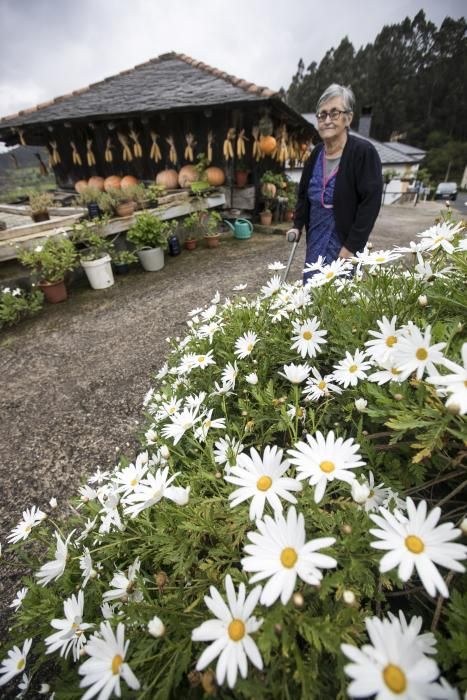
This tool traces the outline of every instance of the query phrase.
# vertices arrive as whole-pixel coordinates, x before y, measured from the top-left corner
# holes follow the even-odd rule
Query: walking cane
[[[281,278],[281,283],[285,283],[299,242],[300,238],[300,234],[296,229],[292,229],[287,232],[287,241],[293,243],[291,251],[289,255],[288,261]]]

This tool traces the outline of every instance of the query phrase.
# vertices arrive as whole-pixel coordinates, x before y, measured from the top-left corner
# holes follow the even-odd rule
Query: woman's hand
[[[346,248],[345,246],[342,246],[338,256],[340,258],[349,258],[354,257],[354,253]]]

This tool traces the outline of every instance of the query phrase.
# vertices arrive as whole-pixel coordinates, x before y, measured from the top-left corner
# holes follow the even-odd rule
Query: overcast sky
[[[319,62],[329,48],[337,46],[346,34],[356,48],[373,41],[384,24],[397,23],[407,16],[413,17],[420,9],[438,26],[446,15],[459,19],[465,14],[466,0],[388,0],[213,0],[65,0],[0,0],[0,117],[87,85],[169,51],[184,53],[235,75],[274,89],[288,86],[301,56],[307,66],[312,60]]]

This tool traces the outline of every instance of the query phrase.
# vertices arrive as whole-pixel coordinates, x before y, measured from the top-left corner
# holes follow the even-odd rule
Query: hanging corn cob
[[[135,157],[140,159],[143,155],[142,148],[139,141],[139,135],[134,129],[130,129],[129,134],[133,142],[133,152]]]
[[[223,152],[225,160],[233,159],[234,155],[233,147],[232,142],[235,138],[236,134],[236,130],[233,128],[229,128],[223,146]]]
[[[238,136],[237,141],[237,155],[238,159],[242,159],[245,155],[246,151],[245,145],[245,141],[246,141],[250,140],[245,136],[245,129],[241,129]]]
[[[50,141],[49,144],[52,150],[52,154],[49,158],[49,165],[53,167],[54,166],[60,163],[61,163],[61,159],[60,155],[58,151],[57,142],[55,141]]]
[[[111,163],[113,160],[113,156],[112,149],[113,147],[112,140],[109,136],[106,141],[106,145],[104,157],[106,162]]]
[[[213,157],[213,150],[212,146],[214,139],[214,135],[211,129],[208,133],[207,138],[207,161],[209,165],[212,161]]]
[[[299,160],[298,159],[298,146],[297,142],[295,138],[291,138],[288,145],[289,153],[289,159],[295,161]]]
[[[173,136],[168,136],[170,137],[166,137],[166,141],[168,144],[170,148],[169,149],[169,159],[174,165],[177,164],[178,160],[178,156],[175,145]]]
[[[128,137],[124,134],[122,132],[118,132],[117,135],[119,141],[122,146],[123,151],[122,152],[122,157],[125,162],[133,160],[133,155],[128,143]]]
[[[259,142],[260,138],[260,131],[258,126],[254,126],[252,129],[253,143],[253,147],[252,151],[253,157],[256,161],[258,161],[265,156],[261,150]]]
[[[20,143],[22,146],[26,146],[26,142],[24,136],[24,129],[22,129],[18,128],[17,131],[19,138]]]
[[[194,158],[193,147],[195,144],[194,135],[191,133],[189,133],[185,135],[186,144],[187,144],[185,148],[184,155],[185,160],[190,160],[188,161],[193,162]]]
[[[86,139],[86,145],[87,151],[86,155],[87,159],[87,163],[89,167],[96,165],[96,160],[94,154],[92,150],[92,139],[90,138],[91,139]]]
[[[277,153],[276,158],[279,163],[284,164],[287,160],[289,156],[288,152],[287,139],[287,130],[285,125],[279,128],[278,139],[278,145],[276,149]]]
[[[150,154],[150,159],[154,160],[156,163],[163,159],[162,157],[159,145],[158,146],[157,140],[159,137],[157,133],[153,131],[150,132],[152,143]]]
[[[74,141],[70,141],[70,145],[72,149],[72,161],[74,165],[78,165],[81,166],[82,164],[82,160],[75,143]]]

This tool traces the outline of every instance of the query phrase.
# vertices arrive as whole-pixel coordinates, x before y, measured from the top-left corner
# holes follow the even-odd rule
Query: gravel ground
[[[73,287],[67,303],[46,307],[40,315],[0,335],[0,372],[2,388],[0,395],[0,478],[2,497],[0,501],[0,541],[5,546],[5,537],[20,519],[22,510],[34,504],[49,512],[48,500],[55,495],[63,511],[67,497],[74,494],[83,475],[92,473],[98,465],[102,468],[114,466],[117,447],[130,456],[135,454],[143,398],[149,386],[149,375],[162,365],[167,353],[166,336],[185,335],[187,314],[192,308],[207,304],[218,289],[222,298],[235,294],[231,288],[240,283],[248,283],[247,292],[256,292],[269,277],[267,264],[277,259],[286,263],[290,248],[282,236],[256,233],[247,242],[228,238],[216,249],[199,248],[167,260],[165,268],[156,274],[136,270],[124,277],[117,277],[115,287],[93,292],[84,284]],[[413,240],[416,233],[430,226],[440,209],[437,204],[426,203],[416,206],[396,206],[383,208],[371,238],[375,249]],[[20,584],[20,574],[7,553],[3,555],[0,588],[0,637],[8,622],[8,606]],[[302,239],[288,279],[301,277],[305,247]]]

